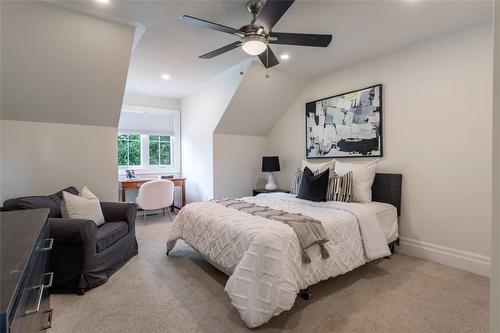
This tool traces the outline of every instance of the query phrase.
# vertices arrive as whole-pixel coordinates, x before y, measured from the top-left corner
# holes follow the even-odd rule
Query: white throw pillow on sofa
[[[372,194],[371,190],[375,176],[378,163],[378,160],[360,164],[356,163],[348,163],[337,160],[335,166],[335,172],[341,176],[351,171],[353,172],[352,197],[352,201],[368,203],[372,201]]]
[[[63,191],[63,196],[64,200],[61,207],[62,216],[66,218],[77,219],[86,219],[94,221],[97,226],[104,224],[105,220],[101,209],[99,199],[85,186],[81,191],[80,196],[74,195],[68,192]]]
[[[314,174],[318,174],[330,169],[329,177],[331,178],[334,176],[335,168],[336,161],[334,160],[322,163],[312,163],[306,160],[302,160],[302,171],[304,171],[305,167],[308,167]]]

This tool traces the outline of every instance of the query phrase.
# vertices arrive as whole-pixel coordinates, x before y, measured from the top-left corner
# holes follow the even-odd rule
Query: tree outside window
[[[141,166],[141,146],[140,135],[134,134],[118,134],[118,162],[119,166]]]
[[[170,165],[171,163],[171,136],[149,135],[149,165],[161,166]]]

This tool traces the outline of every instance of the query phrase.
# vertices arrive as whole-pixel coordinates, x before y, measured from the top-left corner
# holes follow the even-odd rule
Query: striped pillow
[[[298,194],[302,178],[302,170],[298,168],[294,174],[292,180],[292,181],[290,192],[292,194]]]
[[[351,171],[341,176],[340,176],[335,173],[330,177],[327,192],[327,201],[333,201],[352,202],[352,193],[353,175],[352,171]],[[290,192],[292,194],[298,194],[302,178],[303,173],[301,169],[297,169],[293,176],[292,181]],[[315,171],[314,174],[318,174]]]
[[[351,202],[352,198],[353,171],[349,171],[349,172],[341,176],[337,175],[329,179],[327,194],[327,201],[334,201]]]

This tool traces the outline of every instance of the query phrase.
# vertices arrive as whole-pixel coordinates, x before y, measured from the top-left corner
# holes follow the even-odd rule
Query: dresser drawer
[[[27,275],[23,278],[23,288],[16,308],[14,317],[10,326],[10,332],[15,333],[20,332],[25,333],[42,331],[49,328],[52,314],[50,308],[49,290],[52,284],[53,278],[53,274],[47,271],[48,265],[49,253],[53,244],[53,239],[48,238],[48,228],[45,228],[41,234],[34,249],[26,271]]]

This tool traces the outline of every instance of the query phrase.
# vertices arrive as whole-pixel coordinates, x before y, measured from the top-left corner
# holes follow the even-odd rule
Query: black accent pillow
[[[329,168],[320,174],[316,175],[307,167],[305,167],[300,185],[299,192],[297,198],[313,201],[319,202],[323,201],[327,201],[327,194],[329,179]]]

